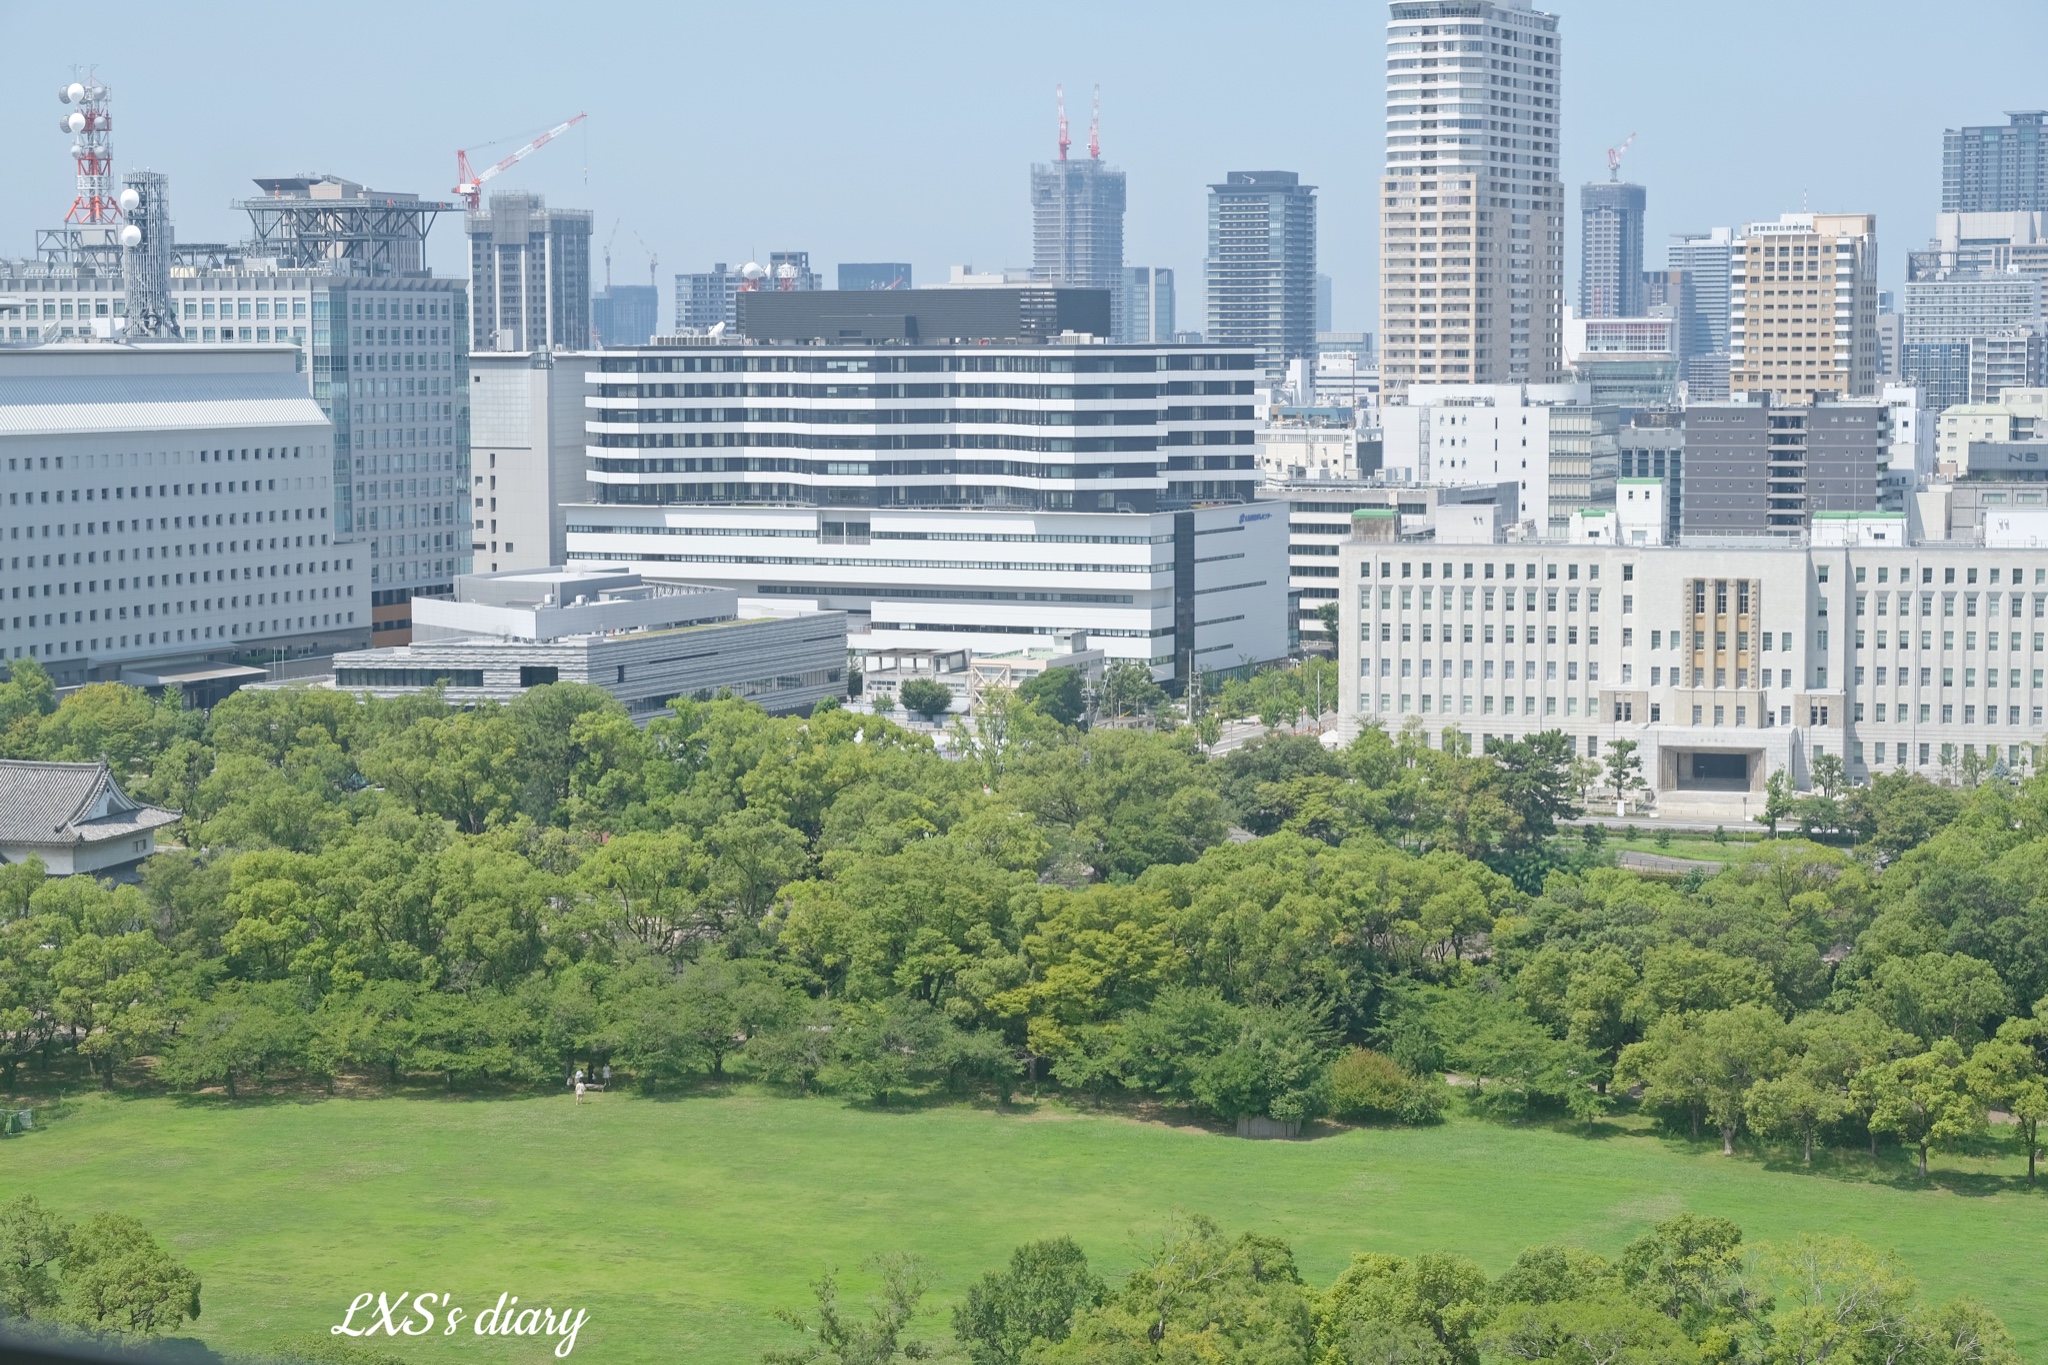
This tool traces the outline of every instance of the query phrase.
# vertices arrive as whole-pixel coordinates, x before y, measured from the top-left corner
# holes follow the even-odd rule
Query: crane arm
[[[458,182],[453,192],[463,198],[470,209],[479,207],[481,186],[485,182],[515,165],[587,117],[587,113],[581,113],[543,133],[480,173],[473,173],[465,150],[458,150]]]

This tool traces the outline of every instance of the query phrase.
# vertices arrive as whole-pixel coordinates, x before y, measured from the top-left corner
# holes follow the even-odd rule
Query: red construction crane
[[[1100,104],[1100,88],[1098,83],[1094,88],[1093,106],[1088,147],[1092,159],[1099,160],[1101,148],[1099,134]]]
[[[1058,111],[1058,159],[1062,162],[1066,161],[1069,148],[1071,144],[1068,122],[1064,107],[1063,86],[1056,83],[1056,103]]]
[[[1625,154],[1638,135],[1632,131],[1620,145],[1607,149],[1606,155],[1610,173],[1610,181],[1618,181],[1618,169]]]
[[[521,161],[585,118],[587,113],[579,113],[571,119],[548,130],[479,174],[472,171],[466,150],[457,150],[458,177],[453,192],[463,200],[469,210],[480,208],[481,185]]]

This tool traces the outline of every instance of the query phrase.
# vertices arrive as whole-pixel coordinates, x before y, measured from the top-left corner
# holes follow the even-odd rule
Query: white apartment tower
[[[1381,311],[1383,388],[1395,400],[1413,383],[1554,383],[1562,367],[1563,201],[1558,169],[1560,43],[1557,16],[1533,9],[1525,0],[1398,0],[1390,6],[1387,89],[1387,148],[1381,204]]]

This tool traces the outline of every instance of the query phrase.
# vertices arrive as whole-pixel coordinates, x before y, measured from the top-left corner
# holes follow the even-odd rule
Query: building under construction
[[[492,194],[485,209],[467,214],[474,296],[472,349],[480,351],[590,350],[591,251],[592,215],[589,210],[549,209],[541,195],[526,193]]]
[[[1058,160],[1032,166],[1033,259],[1032,276],[1035,281],[1112,291],[1112,302],[1120,302],[1124,258],[1123,228],[1126,199],[1125,174],[1100,160],[1099,118],[1091,123],[1088,160],[1070,160],[1068,128],[1062,99],[1059,117]],[[1112,316],[1114,334],[1122,335],[1121,318]]]

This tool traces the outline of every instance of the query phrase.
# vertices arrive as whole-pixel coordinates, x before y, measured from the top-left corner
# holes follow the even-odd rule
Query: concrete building
[[[1685,233],[1667,247],[1667,266],[1684,274],[1682,292],[1676,316],[1679,322],[1678,345],[1682,375],[1691,400],[1710,401],[1728,398],[1731,345],[1731,282],[1734,237],[1731,230],[1722,226],[1703,233]]]
[[[1906,278],[1914,281],[1954,273],[1996,275],[2014,272],[2037,278],[2048,277],[2048,211],[2015,211],[1999,212],[1945,212],[1937,215],[1936,230],[1926,249],[1909,253]]]
[[[1516,481],[1523,523],[1515,534],[1533,539],[1564,535],[1572,512],[1585,507],[1611,506],[1618,467],[1620,414],[1613,406],[1595,407],[1585,384],[1508,385],[1417,385],[1409,388],[1407,402],[1382,408],[1385,477],[1391,482],[1453,486]]]
[[[1557,171],[1561,55],[1558,18],[1518,0],[1402,0],[1392,6],[1388,32],[1386,168],[1381,183],[1381,343],[1384,392],[1393,400],[1414,383],[1549,383],[1562,372],[1563,202]]]
[[[470,246],[474,328],[468,349],[520,351],[554,347],[582,351],[590,348],[588,300],[592,293],[590,242],[592,218],[589,210],[549,209],[541,195],[512,192],[491,195],[486,209],[465,215]]]
[[[1361,437],[1349,408],[1281,408],[1258,434],[1258,465],[1268,481],[1302,482],[1357,481],[1378,472],[1377,465],[1366,469],[1361,459]]]
[[[2043,287],[2041,279],[2012,272],[1990,273],[1957,270],[1905,282],[1902,289],[1901,378],[1924,389],[1929,407],[1937,411],[1959,403],[1990,403],[2004,387],[2037,387],[2048,379],[2040,373]]]
[[[609,285],[591,299],[591,345],[595,347],[644,345],[658,330],[658,293],[654,285]]]
[[[619,565],[652,577],[681,576],[738,591],[747,605],[813,606],[853,613],[855,649],[944,648],[994,654],[1082,629],[1114,658],[1143,661],[1161,678],[1185,681],[1190,662],[1207,671],[1285,655],[1285,514],[1256,500],[1252,352],[1224,347],[1125,347],[1060,338],[1016,341],[1014,324],[977,339],[925,314],[1010,291],[930,290],[888,297],[889,313],[860,321],[845,294],[755,296],[779,307],[826,300],[847,331],[874,333],[886,315],[899,339],[784,343],[684,344],[592,357],[589,437],[591,500],[569,509],[569,563]],[[904,331],[961,338],[941,345],[903,341]],[[1095,297],[1096,290],[1016,290]]]
[[[421,599],[415,604],[417,637],[413,644],[336,655],[334,686],[388,696],[439,686],[457,703],[508,700],[535,685],[571,681],[602,687],[639,719],[651,718],[680,696],[707,700],[722,690],[776,712],[807,711],[823,698],[845,694],[846,619],[838,612],[742,617],[735,592],[680,583],[647,582],[630,572],[554,568],[459,577],[454,599]]]
[[[0,657],[37,659],[62,687],[107,680],[195,681],[281,657],[319,655],[367,641],[372,623],[366,548],[336,530],[334,429],[308,393],[291,346],[178,345],[139,347],[102,343],[0,350],[0,457],[6,461],[5,504],[0,507]]]
[[[741,270],[719,261],[709,272],[679,273],[675,276],[675,318],[678,331],[706,331],[722,324],[729,329],[737,324],[737,298],[741,283]]]
[[[1651,480],[1659,484],[1659,496],[1666,518],[1661,539],[1665,543],[1676,543],[1679,537],[1684,484],[1685,409],[1676,407],[1638,409],[1618,431],[1618,462],[1617,501],[1623,501],[1623,485]]]
[[[48,875],[103,874],[131,867],[155,852],[156,830],[175,822],[179,813],[139,803],[122,791],[105,761],[77,763],[0,760],[0,864],[17,864],[38,858]]]
[[[748,339],[826,344],[920,342],[978,339],[1049,340],[1066,334],[1106,340],[1113,326],[1112,291],[1029,284],[1019,286],[894,291],[878,302],[875,291],[820,291],[814,292],[742,291],[739,297],[739,329]]]
[[[1119,332],[1115,339],[1121,342],[1140,344],[1168,343],[1174,340],[1176,312],[1174,272],[1166,267],[1123,267],[1121,283],[1122,296],[1118,313]]]
[[[1944,130],[1943,148],[1942,209],[1946,212],[2048,211],[2048,137],[2044,137],[2043,121],[2048,111],[2008,111],[2008,126],[1974,126]]]
[[[1681,520],[1684,537],[1765,537],[1805,535],[1819,513],[1871,513],[1880,509],[1882,471],[1888,467],[1891,448],[1890,408],[1873,400],[1796,405],[1757,401],[1689,405],[1684,414],[1684,481]]]
[[[1482,744],[1553,728],[1566,732],[1576,753],[1597,757],[1613,739],[1636,740],[1661,813],[1740,821],[1760,810],[1764,779],[1781,767],[1803,788],[1819,754],[1841,757],[1854,782],[1896,768],[1942,777],[1968,749],[2020,772],[2032,769],[2048,700],[2040,616],[2048,607],[2048,550],[1907,543],[1898,513],[1824,518],[1814,538],[1763,548],[1597,544],[1441,546],[1385,542],[1364,529],[1339,554],[1344,725],[1421,723],[1429,733],[1456,728]]]
[[[532,352],[486,352],[472,356],[472,472],[468,491],[472,559],[490,572],[535,571],[567,562],[567,507],[586,500],[585,405],[587,358],[544,350]]]
[[[1644,259],[1643,227],[1647,192],[1639,185],[1611,181],[1587,183],[1581,188],[1582,258],[1578,313],[1581,318],[1635,318],[1645,314],[1643,283]]]
[[[841,263],[837,269],[837,288],[842,291],[861,290],[905,290],[914,288],[912,265],[905,262],[887,262],[883,263]]]
[[[1611,405],[1621,410],[1624,420],[1638,408],[1669,406],[1678,402],[1679,360],[1676,348],[1677,319],[1669,317],[1620,317],[1580,318],[1568,310],[1565,322],[1565,356],[1573,381],[1587,385],[1594,405]]]
[[[1365,332],[1323,332],[1318,334],[1316,356],[1312,382],[1314,404],[1319,407],[1338,407],[1351,409],[1362,426],[1376,431],[1380,384],[1379,367],[1372,334]]]
[[[1209,187],[1206,270],[1208,342],[1215,344],[1251,347],[1258,354],[1267,383],[1276,386],[1284,380],[1289,362],[1315,358],[1317,212],[1314,186],[1302,185],[1297,173],[1282,171],[1236,171]]]
[[[1784,214],[1776,222],[1748,223],[1733,243],[1731,266],[1731,394],[1752,390],[1775,392],[1792,401],[1861,396],[1876,392],[1876,228],[1872,214]]]
[[[1353,518],[1361,512],[1382,517],[1387,537],[1444,543],[1492,543],[1520,520],[1515,484],[1414,487],[1367,483],[1275,480],[1267,483],[1265,496],[1286,502],[1289,509],[1290,594],[1296,605],[1296,629],[1303,640],[1335,645],[1318,612],[1339,596],[1337,557],[1353,531]]]
[[[1066,161],[1064,147],[1057,162],[1032,165],[1030,185],[1033,252],[1031,280],[1041,283],[1110,290],[1113,308],[1120,311],[1124,263],[1124,221],[1126,190],[1124,173],[1092,157],[1085,161]],[[1113,315],[1114,335],[1122,332]]]

